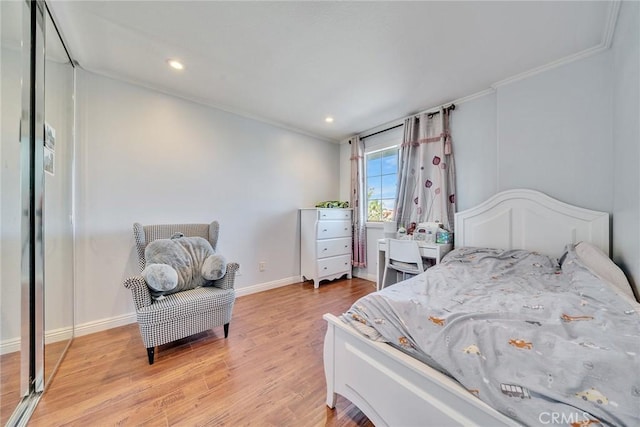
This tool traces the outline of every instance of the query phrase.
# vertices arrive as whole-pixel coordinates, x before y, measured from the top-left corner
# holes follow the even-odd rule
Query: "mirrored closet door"
[[[74,160],[74,98],[75,90],[74,67],[50,15],[45,13],[45,31],[46,37],[44,87],[45,92],[43,165],[44,173],[43,239],[44,249],[44,334],[45,340],[44,375],[45,381],[50,380],[73,335],[74,315],[73,296],[74,272],[73,184]]]
[[[21,227],[21,163],[20,154],[21,142],[20,129],[22,109],[23,35],[28,8],[24,2],[10,2],[0,1],[1,34],[0,73],[1,80],[0,167],[0,312],[0,425],[5,425],[22,398],[20,377],[21,367],[21,252],[23,245]]]
[[[1,193],[0,216],[1,250],[0,287],[0,425],[24,425],[40,396],[51,380],[73,337],[74,324],[73,291],[74,287],[73,216],[74,114],[75,73],[73,65],[45,3],[40,1],[1,1],[0,6],[2,55],[1,60],[1,122],[0,179]]]

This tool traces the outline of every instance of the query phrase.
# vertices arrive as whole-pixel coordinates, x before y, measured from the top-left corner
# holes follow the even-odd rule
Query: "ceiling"
[[[180,1],[66,1],[53,0],[49,5],[73,57],[85,70],[133,83],[325,139],[337,141],[402,117],[489,89],[493,84],[529,71],[603,46],[615,22],[615,1],[497,1],[350,2],[310,1],[260,2]],[[184,62],[185,69],[178,72],[169,68],[166,62],[170,57]],[[328,115],[335,119],[333,123],[324,122]]]

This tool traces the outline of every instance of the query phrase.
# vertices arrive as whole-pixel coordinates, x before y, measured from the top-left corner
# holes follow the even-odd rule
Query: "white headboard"
[[[504,249],[524,249],[533,250],[551,256],[560,257],[566,244],[589,241],[609,255],[609,214],[573,206],[559,201],[535,190],[518,189],[501,192],[475,207],[455,214],[455,246],[490,247]]]

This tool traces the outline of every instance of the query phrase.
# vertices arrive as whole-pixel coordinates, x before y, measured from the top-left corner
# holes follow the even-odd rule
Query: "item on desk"
[[[417,226],[418,225],[414,222],[412,222],[408,228],[407,231],[407,235],[413,235],[415,230]]]
[[[428,230],[426,234],[425,241],[425,242],[430,243],[435,243],[436,239],[435,238],[434,232],[430,230]]]
[[[435,243],[437,236],[437,232],[441,229],[442,225],[441,223],[436,221],[437,222],[428,222],[418,223],[415,234],[421,236],[418,240],[422,240],[428,243]]]
[[[447,244],[452,243],[453,237],[453,233],[449,232],[449,231],[442,229],[436,235],[436,243],[443,244]]]
[[[403,227],[399,227],[397,231],[397,237],[398,239],[402,239],[405,237],[406,237],[407,232],[405,228]]]

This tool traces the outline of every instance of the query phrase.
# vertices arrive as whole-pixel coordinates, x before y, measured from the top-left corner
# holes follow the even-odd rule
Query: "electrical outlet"
[[[265,261],[261,261],[260,263],[259,261],[259,270],[260,272],[264,272],[266,269],[266,263]]]

